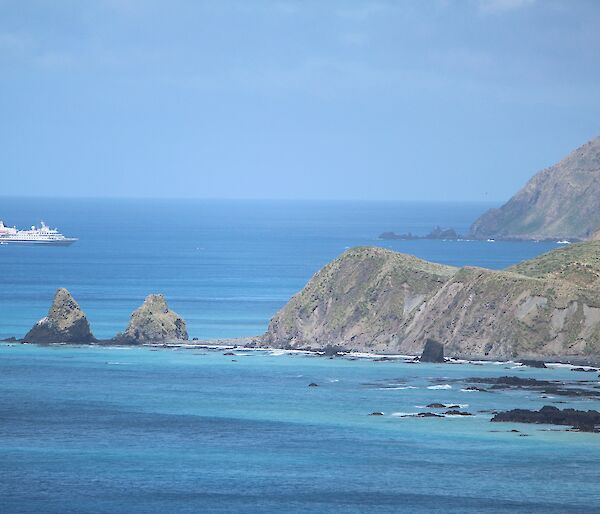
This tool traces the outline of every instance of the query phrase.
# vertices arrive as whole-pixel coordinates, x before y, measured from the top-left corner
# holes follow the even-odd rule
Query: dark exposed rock
[[[338,356],[343,354],[345,350],[342,346],[338,345],[326,345],[323,349],[322,353],[326,356]]]
[[[370,412],[369,416],[382,416],[385,414],[382,412],[378,412],[376,411],[371,413]]]
[[[547,368],[547,367],[543,361],[523,359],[521,362],[522,365],[534,368]]]
[[[416,414],[416,417],[420,417],[424,418],[429,417],[433,417],[438,418],[443,417],[443,415],[429,412],[420,412]]]
[[[599,370],[595,368],[585,368],[580,367],[576,368],[572,368],[571,372],[572,371],[579,372],[588,372],[597,373]]]
[[[310,387],[319,387],[319,385],[318,384],[313,382],[314,383],[311,383],[307,386]]]
[[[492,384],[491,389],[496,390],[515,388],[528,388],[547,395],[555,395],[577,397],[600,398],[600,391],[592,389],[587,389],[579,387],[574,387],[569,384],[562,383],[557,381],[539,380],[531,378],[523,378],[512,376],[506,376],[502,377],[497,377],[475,378],[467,379],[468,382]],[[575,382],[576,385],[584,384],[588,382]]]
[[[469,416],[473,415],[471,413],[457,410],[449,410],[444,412],[444,415],[463,416]]]
[[[600,424],[600,412],[594,410],[582,411],[584,410],[567,409],[561,410],[556,407],[547,405],[543,407],[538,411],[523,409],[516,409],[496,414],[491,420],[493,422],[513,422],[526,423],[547,424],[571,426],[582,431],[596,431],[596,426]]]
[[[157,294],[152,294],[147,297],[144,302],[132,315],[128,326],[125,332],[116,336],[115,341],[124,344],[133,344],[158,343],[188,339],[188,335],[185,321],[176,313],[170,310],[163,295]]]
[[[233,352],[227,352],[222,355],[226,356],[235,356],[235,353]]]
[[[47,316],[36,323],[28,333],[24,336],[24,341],[35,343],[91,343],[97,341],[91,332],[90,327],[85,315],[67,289],[61,288],[56,292],[51,306]]]
[[[427,339],[422,353],[420,359],[421,362],[442,363],[444,362],[444,348],[443,344],[432,339]]]
[[[437,409],[446,408],[446,405],[441,403],[432,403],[425,406],[428,408],[432,408]]]
[[[464,237],[460,235],[452,228],[444,228],[437,226],[428,234],[424,236],[413,235],[411,232],[400,234],[390,231],[386,231],[379,235],[379,238],[383,240],[418,240],[422,239],[447,240],[457,240]]]
[[[496,386],[505,386],[509,387],[514,386],[522,387],[535,386],[547,386],[552,385],[555,383],[547,380],[540,380],[532,378],[523,378],[515,376],[504,376],[500,377],[491,377],[473,378],[467,379],[467,382],[493,384]]]

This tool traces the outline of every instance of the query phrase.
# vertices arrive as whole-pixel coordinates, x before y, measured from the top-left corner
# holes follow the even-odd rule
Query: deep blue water
[[[0,343],[0,512],[93,513],[248,512],[600,512],[600,436],[545,429],[548,427],[519,426],[522,434],[509,432],[513,425],[491,425],[488,409],[535,408],[560,400],[529,392],[468,393],[455,380],[471,376],[516,374],[557,379],[590,379],[590,375],[564,370],[505,369],[507,365],[419,365],[246,352],[231,358],[220,351],[13,345]],[[42,219],[81,240],[70,248],[33,248],[0,246],[0,337],[20,336],[46,312],[56,287],[68,287],[87,313],[97,337],[109,337],[125,327],[130,314],[149,292],[164,292],[173,308],[187,319],[191,337],[212,338],[262,333],[271,317],[320,267],[352,245],[377,244],[439,262],[501,268],[557,246],[545,243],[506,243],[425,241],[381,242],[376,236],[387,229],[425,234],[438,223],[464,231],[487,205],[293,202],[2,200],[0,204],[0,218],[23,227]],[[429,402],[460,403],[473,417],[433,419],[402,418],[396,414],[420,411]],[[599,401],[580,400],[556,405],[599,409]],[[368,417],[371,411],[384,411],[384,417]],[[445,383],[452,389],[427,389]]]
[[[454,265],[473,265],[501,268],[556,247],[553,243],[417,241],[378,241],[377,236],[385,230],[426,234],[438,223],[466,233],[471,222],[490,205],[480,204],[455,204],[339,202],[160,200],[78,200],[0,199],[0,219],[24,228],[42,220],[81,240],[69,248],[0,246],[0,337],[21,336],[46,313],[56,287],[68,287],[87,314],[96,337],[107,338],[124,329],[131,313],[149,292],[165,293],[171,306],[187,320],[190,336],[202,339],[254,335],[264,332],[271,316],[321,267],[349,247],[357,245],[378,245],[413,254],[422,258]]]

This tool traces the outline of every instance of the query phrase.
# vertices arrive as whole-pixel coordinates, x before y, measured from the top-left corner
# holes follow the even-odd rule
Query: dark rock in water
[[[439,418],[444,416],[439,414],[428,412],[420,412],[415,415],[418,417],[426,418],[427,417],[434,417]]]
[[[571,372],[572,371],[579,372],[592,372],[597,373],[599,370],[595,368],[585,368],[580,367],[576,368],[572,368]]]
[[[504,376],[502,377],[470,378],[466,381],[469,382],[492,384],[491,389],[493,390],[517,388],[526,388],[534,390],[544,394],[577,397],[600,398],[600,391],[592,389],[586,389],[579,387],[575,387],[567,386],[567,384],[555,381],[541,380],[530,378],[522,378],[514,376]],[[584,383],[583,381],[574,382],[577,386]]]
[[[384,414],[383,412],[379,412],[375,411],[377,412],[373,412],[368,415],[370,416],[383,416]]]
[[[310,387],[319,387],[319,385],[318,384],[313,382],[314,383],[311,383],[307,386]]]
[[[449,410],[444,412],[444,415],[464,416],[469,416],[473,415],[471,413],[457,410]]]
[[[436,341],[432,339],[427,339],[422,353],[420,359],[421,362],[444,363],[444,348],[443,344]]]
[[[534,368],[547,368],[547,367],[543,361],[535,360],[529,360],[525,359],[521,361],[522,365]]]
[[[380,234],[378,239],[389,240],[418,240],[422,239],[445,240],[455,240],[463,238],[454,229],[450,228],[443,228],[437,225],[429,234],[422,236],[415,235],[410,232],[401,234],[398,234],[392,231],[387,231]]]
[[[90,327],[85,315],[67,289],[59,288],[56,293],[47,316],[36,323],[29,332],[25,335],[24,340],[33,343],[91,343],[97,341],[91,332]]]
[[[373,362],[391,362],[399,360],[397,359],[399,358],[388,357],[384,356],[382,357],[381,357],[373,359]]]
[[[446,408],[446,405],[441,403],[432,403],[425,406],[428,408],[432,408],[437,409]]]
[[[342,346],[336,345],[326,345],[323,349],[322,353],[326,356],[337,356],[343,354],[345,350]]]
[[[125,332],[116,336],[114,340],[119,343],[125,344],[161,343],[171,341],[188,340],[188,335],[185,321],[176,313],[170,310],[163,295],[157,294],[152,294],[147,297],[144,302],[132,315],[128,326]]]
[[[226,356],[235,356],[235,353],[233,352],[227,352],[222,355]]]
[[[499,413],[490,420],[493,422],[513,422],[524,423],[547,424],[571,426],[576,429],[583,431],[590,432],[596,431],[596,426],[600,424],[600,412],[594,410],[582,411],[584,410],[567,409],[561,410],[556,407],[547,405],[543,407],[538,411],[523,409],[516,409],[509,411]]]
[[[546,386],[553,385],[553,382],[546,380],[539,380],[531,378],[523,378],[515,376],[504,376],[500,377],[471,378],[467,381],[469,382],[492,384],[496,386],[505,386],[509,387],[514,386],[520,387],[537,386]]]

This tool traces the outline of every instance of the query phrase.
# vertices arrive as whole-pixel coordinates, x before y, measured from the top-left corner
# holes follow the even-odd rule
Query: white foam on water
[[[448,384],[442,384],[440,385],[428,386],[427,389],[434,390],[447,390],[452,389],[452,386]]]

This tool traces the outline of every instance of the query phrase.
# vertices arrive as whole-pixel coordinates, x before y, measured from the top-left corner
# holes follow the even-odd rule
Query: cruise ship
[[[56,229],[51,229],[42,221],[39,228],[33,226],[28,230],[20,230],[15,227],[6,227],[2,221],[0,221],[0,245],[13,244],[37,244],[42,245],[65,246],[70,245],[78,240],[77,238],[67,238]]]

